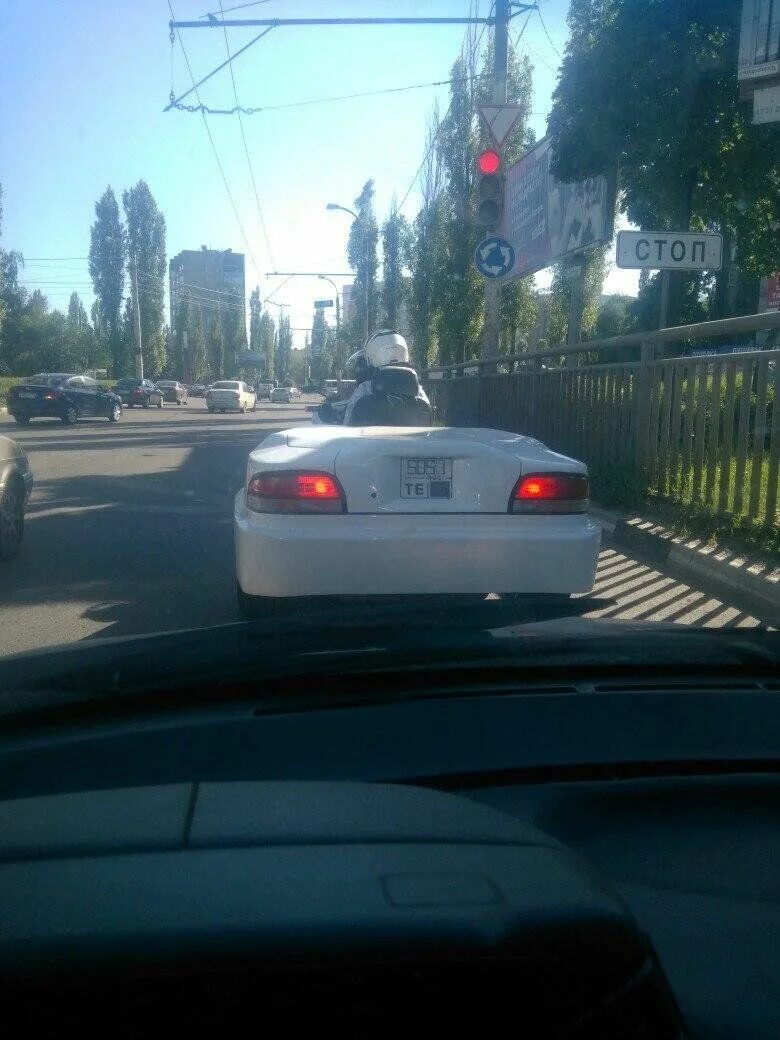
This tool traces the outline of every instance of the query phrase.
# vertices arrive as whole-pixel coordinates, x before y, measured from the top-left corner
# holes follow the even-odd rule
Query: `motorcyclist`
[[[413,383],[413,403],[421,414],[430,413],[430,402],[414,370],[409,367],[409,349],[404,336],[393,330],[379,330],[368,337],[363,348],[351,357],[347,364],[356,381],[356,385],[346,405],[343,421],[344,425],[368,425],[374,422],[383,405],[377,386],[382,369],[404,366],[409,384]],[[371,406],[375,399],[376,407]]]

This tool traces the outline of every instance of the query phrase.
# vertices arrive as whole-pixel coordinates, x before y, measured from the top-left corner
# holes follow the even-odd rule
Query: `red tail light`
[[[255,474],[249,481],[247,488],[247,506],[254,511],[265,513],[345,513],[346,509],[344,492],[336,478],[326,473],[298,471]]]
[[[142,388],[138,387],[136,387],[132,392],[136,395],[143,395],[144,392]]]
[[[583,474],[561,473],[537,473],[521,477],[515,486],[509,506],[509,511],[515,513],[581,513],[587,511],[588,501],[588,478]]]

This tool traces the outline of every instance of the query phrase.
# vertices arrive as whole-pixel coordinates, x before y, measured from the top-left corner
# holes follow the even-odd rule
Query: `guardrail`
[[[780,329],[780,312],[766,313],[628,335],[574,345],[429,369],[423,375],[438,419],[450,425],[492,426],[532,435],[559,451],[584,459],[592,469],[641,472],[649,489],[669,499],[705,507],[713,513],[750,518],[768,526],[777,524],[780,459],[780,348],[706,356],[669,356],[675,345]],[[598,360],[605,351],[634,354],[632,360]]]

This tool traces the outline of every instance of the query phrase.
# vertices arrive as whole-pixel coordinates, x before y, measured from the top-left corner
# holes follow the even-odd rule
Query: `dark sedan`
[[[145,408],[154,405],[162,409],[164,397],[163,392],[151,380],[134,377],[125,377],[116,383],[116,393],[120,395],[122,401],[130,407],[137,405]]]
[[[157,384],[157,388],[163,392],[164,400],[178,405],[187,404],[189,395],[187,388],[180,383],[174,380],[158,380]]]
[[[122,397],[106,388],[90,377],[64,373],[39,373],[9,391],[8,409],[19,425],[26,425],[31,418],[44,417],[60,419],[64,424],[71,425],[85,417],[102,417],[116,423],[122,415]]]

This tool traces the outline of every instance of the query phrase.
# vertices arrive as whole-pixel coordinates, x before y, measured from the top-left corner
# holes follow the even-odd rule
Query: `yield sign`
[[[479,105],[479,111],[487,129],[496,147],[500,148],[503,144],[523,110],[523,106],[514,104],[501,105],[495,104]]]

